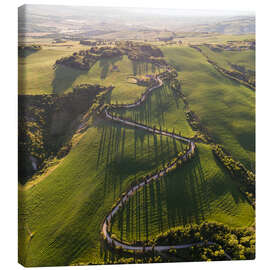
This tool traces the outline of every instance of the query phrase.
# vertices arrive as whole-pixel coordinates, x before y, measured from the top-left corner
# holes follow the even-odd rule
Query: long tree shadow
[[[63,94],[67,89],[71,87],[75,80],[80,76],[88,73],[88,71],[85,71],[69,67],[67,67],[63,65],[57,65],[55,69],[54,76],[54,78],[52,82],[53,93],[56,94]]]
[[[163,215],[164,210],[162,204],[162,199],[164,202],[164,189],[167,185],[162,184],[162,190],[160,187],[160,181],[157,181],[146,186],[140,191],[130,199],[130,203],[127,203],[124,207],[124,215],[117,217],[122,219],[118,227],[119,232],[119,236],[123,237],[127,240],[132,242],[134,239],[139,240],[144,240],[150,239],[153,235],[153,231],[158,232],[163,231],[164,227],[164,213]],[[168,140],[161,137],[159,139],[157,135],[152,135],[154,140],[154,147],[155,157],[157,160],[155,166],[159,165],[162,159],[164,163],[174,156],[174,146],[172,141],[170,145],[168,145]],[[148,144],[146,144],[145,148],[148,149]],[[162,140],[166,140],[166,143],[162,142]],[[180,148],[180,144],[175,147]],[[137,233],[132,233],[134,229]],[[175,222],[170,226],[174,226]],[[164,211],[167,213],[167,210]]]
[[[118,114],[122,118],[127,118],[133,121],[150,126],[160,127],[163,129],[167,129],[167,122],[166,120],[169,115],[174,110],[174,106],[176,110],[180,109],[179,102],[179,97],[175,95],[172,89],[165,84],[160,88],[150,93],[144,103],[137,107],[132,109],[115,109],[114,112]],[[168,128],[172,128],[171,126]]]
[[[145,234],[146,240],[148,240],[149,232],[149,218],[148,214],[149,216],[148,209],[148,185],[146,185],[143,190],[144,191],[143,195],[144,209],[144,216],[145,230]]]
[[[136,218],[137,216],[136,221],[136,232],[139,232],[137,233],[136,234],[136,240],[141,240],[141,211],[141,209],[140,194],[137,190],[136,193]]]
[[[99,140],[96,164],[96,170],[103,171],[104,177],[104,199],[108,192],[114,191],[114,198],[117,198],[123,190],[122,184],[125,179],[131,175],[136,175],[136,170],[143,168],[148,168],[148,164],[143,163],[143,159],[137,160],[138,150],[137,142],[140,142],[140,153],[144,153],[146,147],[144,144],[146,134],[136,129],[130,129],[120,124],[114,123],[107,121],[101,121],[97,126],[101,135]],[[133,130],[134,134],[134,140],[133,142],[134,152],[133,156],[130,146],[130,140],[127,145],[126,137],[127,131],[130,135]]]
[[[165,186],[165,201],[167,217],[166,217],[168,224],[168,229],[180,225],[184,225],[192,223],[196,223],[198,224],[205,220],[216,210],[211,207],[211,202],[229,192],[237,203],[241,201],[245,200],[236,188],[233,188],[231,184],[221,179],[217,180],[213,179],[210,182],[206,179],[204,170],[203,170],[199,153],[196,157],[183,167],[173,172],[168,176],[166,176],[162,182]],[[157,200],[160,200],[157,195]],[[227,171],[225,175],[229,174]],[[163,204],[160,201],[159,204]]]
[[[185,164],[186,168],[181,171],[178,170],[165,178],[164,180],[166,193],[166,205],[168,224],[168,228],[174,227],[181,224],[185,225],[189,223],[200,223],[205,217],[203,204],[209,204],[207,197],[202,197],[200,193],[200,188],[201,179],[198,179],[197,166],[197,162],[196,158],[189,163],[191,164]]]
[[[156,195],[155,197],[157,202],[158,224],[158,228],[159,232],[163,232],[164,229],[163,224],[163,211],[162,202],[161,197],[162,199],[161,186],[160,188],[161,182],[159,181],[155,183],[156,191]]]
[[[135,76],[140,75],[147,74],[149,70],[149,63],[145,62],[143,62],[136,60],[132,60],[132,65],[133,75]]]
[[[35,50],[27,49],[23,51],[19,51],[18,56],[21,58],[25,58],[40,51],[41,50]]]
[[[136,76],[138,72],[138,61],[132,61],[132,63],[133,75]]]
[[[124,181],[133,175],[135,182],[137,178],[136,173],[139,171],[152,169],[156,168],[172,159],[179,150],[181,146],[169,138],[164,138],[159,135],[144,132],[139,129],[129,128],[120,124],[114,123],[107,121],[99,122],[100,135],[101,133],[97,156],[96,167],[99,171],[103,170],[104,176],[104,201],[108,193],[113,191],[114,199],[118,198],[121,193],[126,189],[123,186]],[[157,196],[157,192],[161,193],[159,187],[152,186],[146,188],[143,192],[130,200],[124,207],[125,211],[118,216],[117,226],[120,237],[130,240],[137,239],[142,239],[149,238],[153,226],[150,220],[154,217],[156,209],[162,209],[161,204],[154,206]],[[159,228],[164,229],[162,219],[159,223]],[[152,205],[151,207],[148,205],[149,201]]]
[[[99,65],[101,68],[100,78],[103,80],[106,79],[111,67],[111,71],[113,71],[115,67],[116,62],[122,60],[123,56],[116,56],[118,57],[105,58],[101,58],[99,62]]]

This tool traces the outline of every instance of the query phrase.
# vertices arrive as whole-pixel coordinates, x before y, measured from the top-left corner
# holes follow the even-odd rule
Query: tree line
[[[54,67],[57,68],[57,65],[63,65],[78,69],[85,70],[89,70],[98,60],[103,59],[116,57],[120,56],[127,55],[130,60],[135,61],[143,61],[151,63],[160,64],[164,64],[166,63],[164,59],[162,59],[163,55],[162,51],[158,48],[151,45],[142,44],[129,41],[117,43],[117,47],[108,46],[104,46],[98,47],[99,46],[94,46],[89,49],[85,50],[81,50],[78,52],[74,52],[71,56],[63,57],[57,60],[56,61]]]
[[[232,156],[225,152],[225,151],[221,145],[214,145],[212,149],[214,154],[221,162],[230,173],[233,177],[239,179],[242,185],[241,184],[240,190],[246,197],[251,204],[255,207],[255,174],[251,171],[246,168],[241,162],[237,161],[234,160]]]
[[[240,228],[232,228],[223,224],[215,222],[204,222],[200,224],[193,224],[184,226],[180,226],[159,234],[153,239],[147,242],[142,243],[143,247],[152,246],[152,248],[146,252],[144,248],[142,251],[128,251],[114,245],[110,245],[102,240],[103,251],[106,255],[106,262],[115,263],[129,263],[182,262],[207,261],[236,260],[250,260],[255,259],[255,234],[252,229]],[[158,252],[154,247],[167,245],[172,246],[168,251]],[[195,245],[181,249],[172,248],[176,245],[190,244],[192,243]]]
[[[204,222],[200,224],[194,224],[183,226],[181,226],[160,234],[155,238],[154,243],[156,245],[175,245],[180,244],[201,243],[192,248],[185,249],[185,251],[180,251],[170,250],[169,253],[182,256],[184,254],[186,259],[190,259],[193,261],[203,260],[202,261],[229,259],[225,256],[225,252],[234,260],[238,260],[255,259],[255,234],[252,229],[236,228],[232,228],[223,224],[215,222]]]

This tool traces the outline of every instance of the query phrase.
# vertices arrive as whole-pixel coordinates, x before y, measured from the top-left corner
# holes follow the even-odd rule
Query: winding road
[[[122,249],[136,251],[144,252],[151,251],[159,251],[157,252],[167,251],[171,249],[183,249],[191,247],[197,245],[212,245],[218,243],[210,242],[200,242],[187,244],[167,246],[147,246],[145,247],[141,246],[129,245],[122,242],[111,237],[109,229],[112,219],[123,205],[127,202],[132,195],[134,195],[137,190],[167,174],[177,163],[179,160],[184,160],[191,156],[195,154],[195,150],[196,146],[194,142],[190,139],[170,132],[160,130],[122,118],[114,116],[110,113],[110,109],[127,109],[136,107],[142,104],[146,99],[149,94],[155,89],[160,88],[163,84],[162,80],[157,76],[156,80],[158,84],[154,86],[147,89],[139,100],[132,104],[116,105],[110,105],[104,110],[104,114],[107,119],[120,123],[127,125],[134,128],[139,128],[149,132],[161,135],[170,137],[188,143],[189,147],[186,151],[182,156],[178,156],[174,161],[170,163],[168,167],[149,177],[145,180],[138,184],[134,186],[129,190],[125,193],[115,206],[105,218],[102,227],[102,233],[105,239],[109,244],[113,244],[117,247],[121,247]],[[225,256],[231,261],[231,257],[225,252]]]

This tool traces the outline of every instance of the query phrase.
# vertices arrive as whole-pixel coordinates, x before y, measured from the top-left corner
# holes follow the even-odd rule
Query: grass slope
[[[104,59],[97,62],[89,71],[89,72],[80,76],[75,80],[74,84],[88,83],[93,84],[100,84],[106,86],[114,85],[116,87],[112,93],[111,98],[111,103],[131,103],[141,95],[145,91],[145,87],[134,84],[128,82],[128,76],[148,74],[154,73],[158,71],[152,67],[152,64],[140,62],[135,64],[126,56],[108,59]],[[112,66],[114,65],[118,67],[118,71],[112,71]]]
[[[19,189],[19,216],[20,224],[19,231],[20,239],[19,244],[21,261],[27,266],[39,266],[68,265],[74,263],[102,263],[103,259],[100,255],[100,227],[104,218],[111,208],[114,202],[127,187],[131,181],[156,169],[163,163],[172,159],[182,146],[171,139],[166,139],[139,131],[101,121],[97,125],[92,125],[78,143],[57,167],[46,177],[36,185],[32,185],[32,188]]]
[[[120,239],[129,241],[138,240],[152,239],[159,233],[180,225],[184,225],[194,223],[199,223],[203,221],[217,221],[232,226],[239,227],[243,227],[252,225],[254,221],[254,211],[252,207],[238,190],[238,184],[236,180],[232,180],[230,176],[215,159],[209,145],[199,145],[199,154],[191,161],[162,179],[160,181],[156,181],[140,190],[137,194],[132,197],[124,208],[123,212],[119,213],[113,224],[112,232]]]
[[[164,86],[160,88],[155,90],[150,94],[145,102],[140,106],[136,108],[127,110],[123,110],[123,109],[116,111],[121,117],[131,119],[143,124],[150,126],[155,126],[158,128],[160,127],[164,130],[169,129],[171,132],[174,128],[176,133],[180,131],[183,136],[190,137],[194,136],[195,132],[191,128],[186,120],[186,116],[184,110],[184,103],[180,98],[175,96],[174,92],[170,89],[168,85],[164,85]]]
[[[62,57],[71,55],[75,51],[81,50],[81,46],[52,48],[46,46],[39,51],[24,58],[19,57],[19,94],[49,94],[53,93],[62,94],[71,91],[73,86],[83,83],[96,84],[100,84],[106,86],[114,85],[115,89],[112,94],[111,98],[111,102],[128,103],[134,102],[145,90],[145,87],[134,84],[128,82],[128,76],[135,75],[139,76],[140,75],[154,73],[158,71],[149,63],[134,63],[125,56],[108,59],[103,59],[97,62],[88,72],[64,66],[58,66],[54,71],[53,66],[56,60]],[[112,71],[113,64],[117,66],[118,70]]]
[[[236,65],[242,66],[249,70],[255,71],[255,50],[232,51],[229,51],[223,50],[219,52],[216,52],[205,46],[199,46],[202,50],[211,60],[215,62],[220,66],[228,70],[233,70],[229,63]]]
[[[90,126],[81,139],[59,165],[35,185],[31,182],[31,187],[26,187],[19,190],[19,244],[21,261],[28,266],[67,265],[77,263],[103,263],[105,259],[101,256],[100,243],[100,225],[115,201],[134,179],[153,171],[176,155],[182,148],[181,144],[171,139],[133,130],[116,124],[101,121]],[[123,217],[116,222],[113,229],[118,236],[127,239],[144,239],[168,228],[183,224],[199,222],[203,220],[214,220],[234,226],[250,226],[254,219],[254,210],[238,191],[237,184],[214,158],[208,145],[199,145],[199,156],[193,161],[161,180],[148,186],[131,199],[127,206]],[[171,48],[163,48],[166,57],[178,69],[185,93],[192,109],[201,117],[202,122],[219,143],[223,144],[235,157],[250,164],[250,154],[254,154],[254,93],[219,74],[205,59],[200,53],[190,48]],[[44,86],[54,84],[54,88],[47,88],[49,92],[55,91],[61,93],[68,91],[73,84],[84,83],[97,83],[116,86],[107,102],[132,102],[146,89],[127,82],[127,76],[135,73],[142,74],[152,72],[151,67],[143,63],[136,67],[124,56],[113,63],[108,60],[96,63],[89,72],[76,74],[73,69],[56,71],[60,73],[59,78],[55,79],[56,72],[50,73]],[[181,101],[177,104],[170,90],[165,87],[154,92],[143,107],[127,113],[129,117],[134,117],[152,125],[161,125],[166,128],[180,130],[184,136],[191,136],[193,132],[186,122]],[[61,85],[70,75],[74,75],[66,85]],[[118,66],[119,72],[110,70],[113,64]],[[40,52],[27,56],[28,60]],[[37,74],[33,65],[32,75]],[[36,68],[42,64],[35,63]],[[55,61],[51,60],[47,67]]]
[[[55,75],[55,71],[53,70],[53,66],[56,60],[64,56],[68,56],[72,53],[72,49],[62,48],[52,48],[46,47],[33,54],[30,55],[24,58],[19,57],[18,61],[19,83],[19,94],[49,94],[53,92],[53,83]]]
[[[249,168],[254,169],[255,163],[255,93],[244,86],[225,77],[221,74],[210,64],[206,60],[204,56],[194,49],[187,47],[176,48],[176,47],[162,48],[167,60],[176,67],[179,73],[179,78],[182,82],[182,89],[187,98],[192,110],[200,117],[202,124],[206,127],[217,143],[224,145],[227,150],[237,159],[245,164]]]

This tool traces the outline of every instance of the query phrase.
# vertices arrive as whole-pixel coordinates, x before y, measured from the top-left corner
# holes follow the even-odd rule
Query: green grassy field
[[[134,84],[128,82],[128,76],[135,75],[139,76],[145,74],[152,74],[158,72],[152,64],[140,62],[141,63],[134,63],[130,60],[126,56],[108,59],[103,59],[97,62],[88,72],[64,66],[59,66],[55,69],[52,68],[56,60],[62,57],[71,55],[74,51],[78,51],[81,49],[87,49],[87,47],[83,47],[77,44],[70,44],[70,47],[51,47],[45,46],[39,51],[24,58],[19,57],[19,94],[52,94],[50,93],[63,94],[72,91],[73,86],[84,83],[93,84],[99,84],[105,86],[115,85],[115,89],[112,94],[111,99],[111,103],[132,103],[145,91],[145,87]],[[112,69],[113,65],[117,66],[118,70],[114,71]]]
[[[146,186],[130,199],[122,211],[116,217],[113,224],[112,231],[118,238],[128,241],[151,239],[159,233],[180,225],[184,225],[194,223],[199,223],[203,221],[214,221],[221,222],[230,226],[239,227],[251,226],[254,221],[254,210],[239,191],[237,180],[232,180],[230,176],[216,160],[211,151],[210,145],[199,145],[199,153],[193,160],[186,164],[181,168],[174,171],[167,176]]]
[[[228,70],[232,70],[232,68],[229,63],[245,67],[248,70],[255,71],[255,50],[234,51],[229,51],[223,50],[219,52],[216,52],[205,46],[199,46],[202,50],[209,58],[220,66]]]
[[[55,75],[55,71],[53,70],[53,66],[56,60],[62,57],[70,55],[75,51],[79,50],[81,48],[71,43],[69,48],[68,46],[62,47],[57,47],[45,46],[39,51],[28,56],[24,58],[19,57],[18,61],[19,83],[18,90],[19,88],[19,94],[49,94],[53,92],[53,83]],[[66,74],[63,78],[68,78],[70,74]],[[72,77],[76,76],[74,74]]]
[[[173,128],[176,133],[182,132],[181,133],[183,136],[190,137],[194,136],[195,134],[186,120],[186,116],[184,110],[184,104],[181,98],[175,96],[174,92],[167,84],[162,87],[154,90],[148,97],[144,103],[140,106],[136,108],[127,110],[123,110],[123,109],[116,111],[118,115],[124,118],[128,118],[143,124],[150,126],[156,126],[157,128],[161,127],[163,131],[164,130],[168,130],[173,131]]]
[[[148,74],[159,72],[150,64],[141,62],[139,63],[134,63],[126,56],[121,57],[99,60],[89,71],[89,72],[81,75],[75,80],[73,84],[79,84],[83,83],[98,84],[106,86],[112,85],[116,87],[115,88],[112,93],[111,98],[111,103],[131,103],[135,101],[145,91],[145,87],[134,84],[128,82],[128,76]],[[118,71],[112,71],[112,66],[114,65],[118,67]]]
[[[133,180],[155,170],[164,163],[172,159],[181,148],[181,144],[173,140],[112,124],[101,121],[97,124],[90,127],[78,143],[64,159],[57,168],[41,181],[36,180],[38,184],[19,189],[19,215],[20,225],[19,229],[20,239],[20,258],[24,258],[24,265],[31,266],[68,265],[75,262],[90,263],[102,263],[103,259],[100,255],[100,232],[102,221],[111,208],[114,202]],[[34,234],[30,241],[30,233]]]
[[[254,169],[255,163],[255,93],[244,86],[225,77],[215,69],[212,65],[208,63],[203,55],[194,49],[187,47],[176,48],[176,47],[162,48],[167,60],[174,65],[179,73],[178,77],[182,83],[182,90],[186,96],[192,110],[199,116],[202,123],[213,137],[216,143],[222,144],[235,158],[242,162],[250,169]]]
[[[19,214],[20,256],[26,266],[43,266],[97,263],[104,263],[100,242],[101,224],[114,203],[133,180],[156,170],[165,163],[172,159],[183,146],[175,140],[135,130],[113,123],[101,120],[91,124],[77,144],[72,147],[71,151],[51,172],[36,179],[34,183],[29,183],[19,189]],[[235,227],[250,226],[254,224],[254,211],[252,207],[238,191],[238,182],[232,179],[222,165],[216,161],[209,146],[200,144],[199,153],[193,160],[159,181],[147,186],[130,199],[129,203],[125,206],[123,214],[118,216],[113,226],[113,232],[120,238],[128,240],[153,238],[157,233],[179,225],[198,223],[204,220],[221,222]],[[177,68],[182,85],[182,89],[191,107],[199,117],[217,143],[221,143],[234,156],[250,168],[254,168],[255,156],[255,94],[249,89],[228,79],[218,72],[208,63],[203,55],[190,47],[162,47],[167,60]],[[126,56],[97,62],[88,72],[81,71],[62,66],[56,70],[51,69],[55,60],[70,53],[78,47],[61,47],[52,49],[46,48],[23,59],[19,59],[19,70],[23,68],[28,80],[19,82],[19,92],[27,94],[56,93],[62,94],[71,90],[72,86],[83,83],[98,84],[106,86],[112,85],[116,86],[107,98],[108,103],[130,103],[139,97],[146,88],[128,82],[127,77],[134,74],[141,75],[156,72],[150,64],[142,63],[135,65]],[[143,105],[136,109],[121,112],[123,117],[128,117],[145,124],[176,131],[189,138],[195,134],[187,123],[181,99],[176,99],[171,90],[166,86],[154,91]],[[112,71],[112,66],[117,66],[118,71]]]

